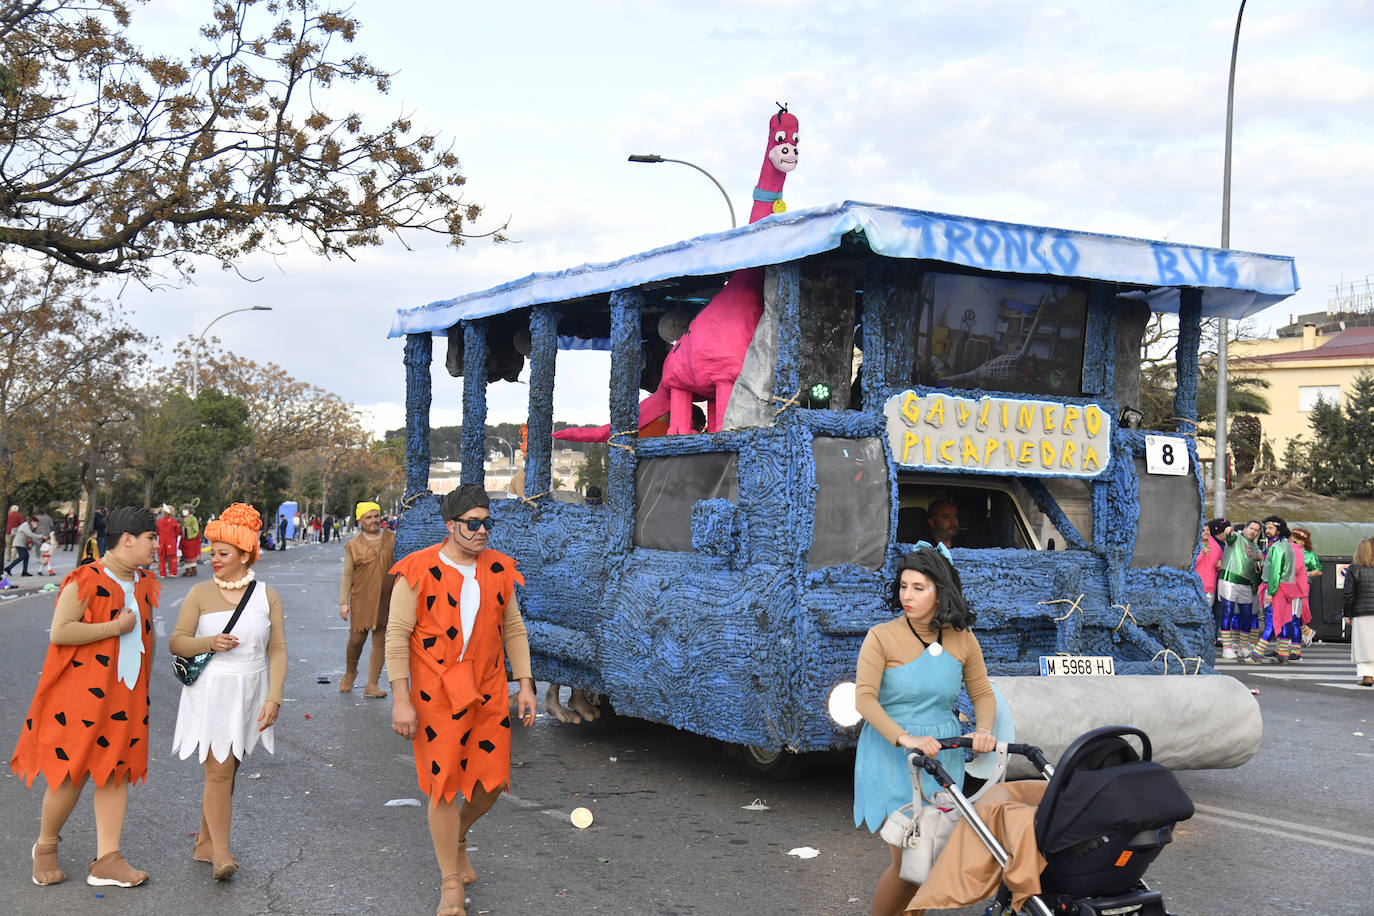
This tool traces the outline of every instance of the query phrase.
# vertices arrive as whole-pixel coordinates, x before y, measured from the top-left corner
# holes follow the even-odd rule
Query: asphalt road
[[[84,884],[85,866],[94,855],[94,825],[88,793],[65,828],[61,856],[68,883],[40,889],[30,882],[29,849],[36,835],[41,795],[5,770],[0,795],[0,914],[170,914],[202,909],[221,914],[433,913],[439,885],[422,807],[387,805],[390,800],[419,798],[409,744],[390,733],[390,702],[337,692],[346,631],[335,613],[341,546],[300,546],[264,557],[258,573],[281,593],[287,612],[289,671],[275,757],[259,750],[243,763],[235,798],[234,849],[243,867],[231,882],[217,883],[189,853],[198,823],[201,768],[169,754],[179,685],[172,676],[165,638],[191,579],[165,582],[152,685],[152,756],[148,784],[133,790],[122,844],[129,861],[153,874],[144,888],[99,890]],[[871,886],[888,858],[881,841],[852,826],[852,757],[832,754],[799,781],[777,785],[750,774],[716,742],[639,722],[600,734],[541,716],[532,730],[516,729],[511,789],[472,833],[472,859],[481,879],[469,889],[469,914],[615,914],[619,916],[715,916],[721,914],[867,914]],[[1320,648],[1297,669],[1236,669],[1235,673],[1259,690],[1266,732],[1261,754],[1240,769],[1179,774],[1199,809],[1146,876],[1176,914],[1270,913],[1374,914],[1374,785],[1369,778],[1374,757],[1374,690],[1357,690],[1337,647]],[[53,595],[37,594],[0,600],[0,700],[7,742],[16,739],[44,656]],[[571,826],[569,812],[580,805],[592,809],[596,821],[584,831]],[[811,859],[789,854],[803,846],[818,850]]]

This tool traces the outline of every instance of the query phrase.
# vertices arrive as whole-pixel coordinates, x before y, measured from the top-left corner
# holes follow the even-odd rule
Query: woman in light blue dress
[[[997,703],[978,643],[970,629],[975,616],[964,598],[959,577],[944,553],[926,544],[901,559],[892,589],[892,607],[900,616],[870,629],[859,653],[856,682],[856,707],[865,720],[856,751],[854,822],[877,833],[888,814],[912,801],[912,785],[906,759],[911,750],[936,756],[958,786],[963,781],[964,751],[939,751],[938,739],[959,736],[963,731],[954,712],[961,686],[966,686],[975,714],[977,728],[968,734],[977,753],[995,749],[992,732]],[[904,912],[918,886],[900,878],[901,849],[890,845],[890,863],[875,888],[871,912],[875,916],[891,916]],[[927,794],[939,788],[923,773]]]

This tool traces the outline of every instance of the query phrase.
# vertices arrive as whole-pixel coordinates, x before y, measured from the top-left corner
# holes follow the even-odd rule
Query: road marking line
[[[1374,857],[1374,838],[1297,823],[1229,809],[1194,803],[1195,810],[1207,817],[1234,822],[1238,826],[1243,826],[1263,832],[1347,850],[1350,843],[1365,844],[1369,849],[1352,848],[1353,851]],[[1342,843],[1333,843],[1299,835],[1304,832],[1332,838]],[[1272,825],[1277,831],[1260,825]]]

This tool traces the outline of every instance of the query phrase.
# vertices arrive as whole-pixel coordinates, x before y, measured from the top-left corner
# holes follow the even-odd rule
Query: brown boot
[[[87,883],[92,886],[115,886],[128,888],[140,885],[147,881],[149,877],[148,873],[133,868],[124,858],[120,850],[115,850],[94,861],[89,867]]]
[[[364,688],[363,695],[366,698],[384,698],[388,696],[388,692],[380,688],[375,684],[370,684]]]
[[[357,675],[356,672],[345,672],[339,682],[339,692],[351,692]]]
[[[457,874],[443,877],[441,884],[441,899],[435,916],[466,916],[465,897],[465,887],[461,878]]]
[[[32,879],[35,884],[41,886],[53,885],[65,881],[67,876],[60,868],[58,860],[58,842],[54,841],[47,843],[35,842],[31,852],[33,862]]]

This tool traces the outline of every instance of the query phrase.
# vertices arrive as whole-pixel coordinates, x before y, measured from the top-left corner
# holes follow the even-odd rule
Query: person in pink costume
[[[1206,601],[1213,613],[1217,628],[1217,641],[1220,646],[1223,641],[1222,634],[1223,624],[1217,600],[1217,584],[1224,548],[1220,539],[1224,539],[1231,529],[1225,519],[1215,519],[1205,523],[1202,529],[1202,546],[1195,561],[1195,571],[1201,581]]]
[[[736,270],[721,290],[694,319],[666,356],[660,387],[640,404],[638,423],[640,430],[669,414],[668,435],[692,434],[692,401],[699,398],[708,401],[707,432],[718,432],[722,426],[722,418],[763,311],[763,266]],[[783,106],[769,121],[768,141],[750,216],[750,224],[786,209],[781,196],[787,174],[797,167],[799,120]],[[610,426],[563,429],[554,437],[571,441],[608,441]]]

